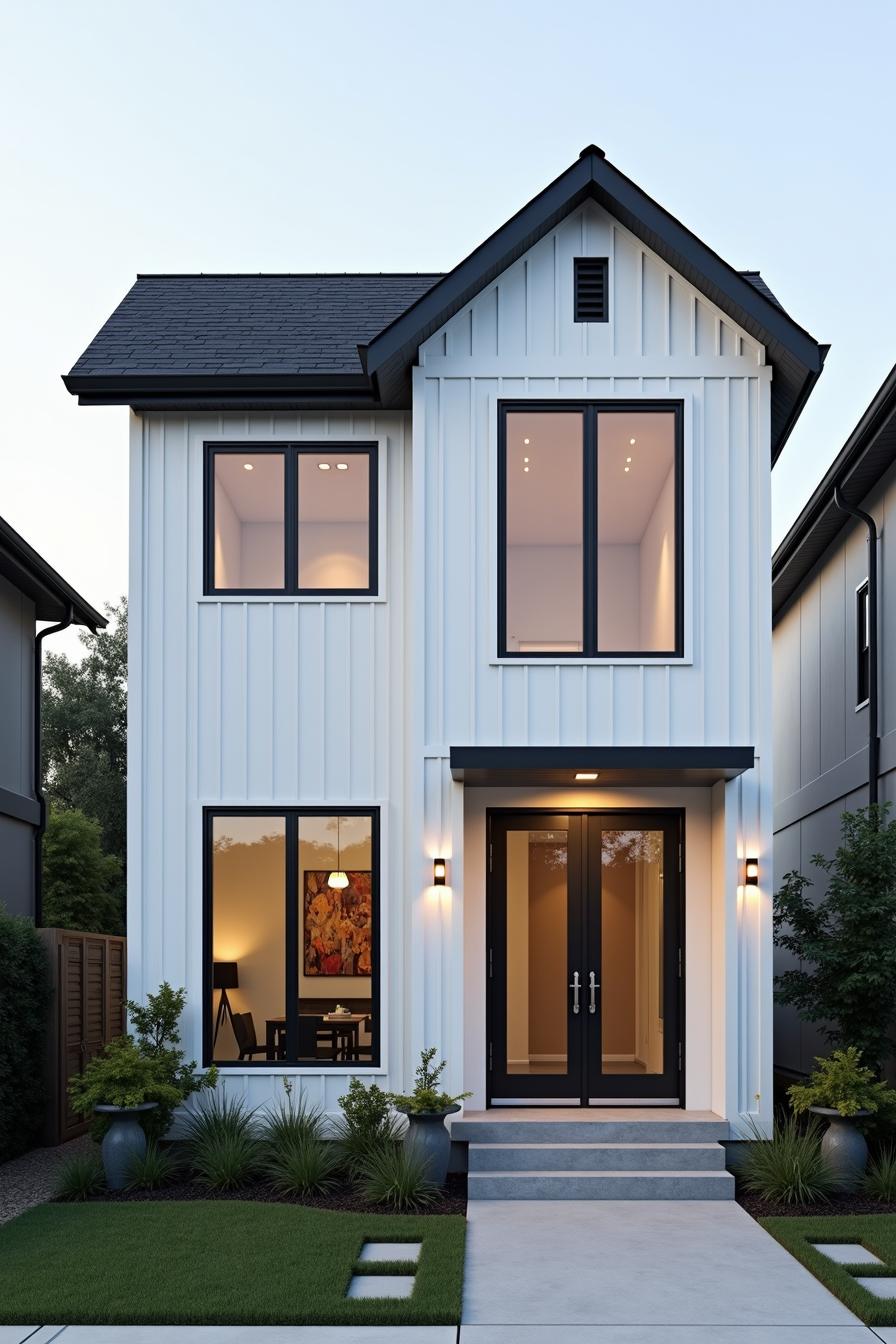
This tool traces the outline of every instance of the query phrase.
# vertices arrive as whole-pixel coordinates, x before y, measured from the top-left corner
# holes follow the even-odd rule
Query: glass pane
[[[601,652],[673,652],[676,640],[675,599],[676,544],[675,531],[675,418],[672,412],[601,412],[598,417],[598,586],[597,603],[598,647]]]
[[[371,1062],[373,1033],[372,968],[373,851],[372,820],[370,815],[334,816],[302,816],[299,820],[299,1062],[321,1059]]]
[[[583,483],[583,418],[580,412],[517,412],[506,415],[506,650],[516,653],[581,652],[583,645]]]
[[[663,1066],[663,832],[635,829],[602,832],[601,944],[600,1005],[602,1072],[606,1074],[662,1074]]]
[[[567,877],[568,837],[566,831],[509,831],[507,837],[506,921],[507,925],[507,1042],[507,1073],[528,1075],[565,1074],[567,1070],[567,914],[568,900]]]
[[[370,455],[366,453],[313,453],[299,454],[298,481],[298,507],[299,587],[305,589],[347,590],[369,588],[369,509]]]
[[[278,453],[215,453],[214,460],[214,587],[221,589],[275,589],[284,587],[284,456]]]
[[[212,1054],[215,1061],[263,1060],[282,1051],[285,1004],[285,915],[286,861],[285,818],[273,816],[231,816],[214,818],[211,861],[212,873],[213,1020],[217,1025]]]

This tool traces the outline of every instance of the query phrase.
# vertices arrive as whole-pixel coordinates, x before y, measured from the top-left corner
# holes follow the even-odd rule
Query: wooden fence
[[[54,995],[51,1011],[46,1063],[47,1101],[44,1140],[45,1144],[59,1144],[85,1131],[88,1123],[71,1109],[68,1098],[68,1083],[106,1043],[125,1031],[126,967],[126,939],[122,937],[51,928],[37,930],[47,950],[51,967]]]

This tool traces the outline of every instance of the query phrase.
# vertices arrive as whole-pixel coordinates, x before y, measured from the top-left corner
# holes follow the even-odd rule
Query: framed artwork
[[[351,977],[371,975],[372,906],[371,871],[347,870],[348,886],[341,890],[328,887],[329,870],[305,870],[304,877],[303,908],[304,972],[306,976],[334,976]]]

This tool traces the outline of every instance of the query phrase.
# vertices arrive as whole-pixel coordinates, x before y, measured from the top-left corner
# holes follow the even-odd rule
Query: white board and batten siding
[[[407,631],[404,595],[410,558],[410,436],[408,416],[400,415],[131,416],[131,588],[129,674],[129,987],[138,998],[165,980],[188,989],[184,1043],[190,1057],[201,1058],[203,909],[202,896],[202,811],[205,806],[351,805],[380,807],[383,898],[381,902],[383,1027],[382,1058],[391,1085],[403,1086],[403,979],[398,970],[407,958],[405,780]],[[377,442],[379,447],[379,595],[321,601],[316,598],[204,597],[203,593],[203,459],[205,442],[301,442]],[[253,1105],[279,1093],[280,1080],[259,1066],[223,1070],[226,1090],[239,1089]],[[335,1112],[346,1074],[301,1070],[309,1099]]]
[[[714,886],[725,891],[724,923],[716,922],[714,1068],[687,1104],[712,1105],[729,1116],[754,1111],[771,1078],[771,943],[768,887],[746,900],[738,882],[738,857],[755,851],[765,861],[771,849],[770,690],[770,374],[763,348],[595,204],[587,204],[567,218],[425,342],[414,375],[414,510],[425,523],[415,534],[413,602],[422,617],[422,646],[415,651],[415,755],[422,759],[423,885],[433,853],[452,858],[453,900],[431,901],[424,922],[425,965],[414,1006],[417,1035],[460,1049],[463,1013],[471,1010],[459,945],[463,827],[462,787],[451,781],[448,756],[451,745],[755,745],[758,768],[714,793]],[[553,399],[681,399],[684,406],[685,649],[680,660],[567,659],[560,664],[497,657],[497,408],[500,400]],[[609,257],[610,321],[593,325],[573,322],[573,257]]]

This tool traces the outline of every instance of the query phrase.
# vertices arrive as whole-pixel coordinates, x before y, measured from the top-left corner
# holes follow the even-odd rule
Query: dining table
[[[339,1057],[340,1037],[344,1042],[342,1058],[356,1061],[360,1056],[360,1027],[370,1022],[370,1012],[331,1013],[321,1014],[315,1013],[299,1014],[320,1020],[331,1030],[332,1058],[335,1062]],[[267,1061],[282,1058],[285,1052],[286,1017],[267,1018],[265,1040]],[[280,1048],[281,1040],[284,1048]]]

